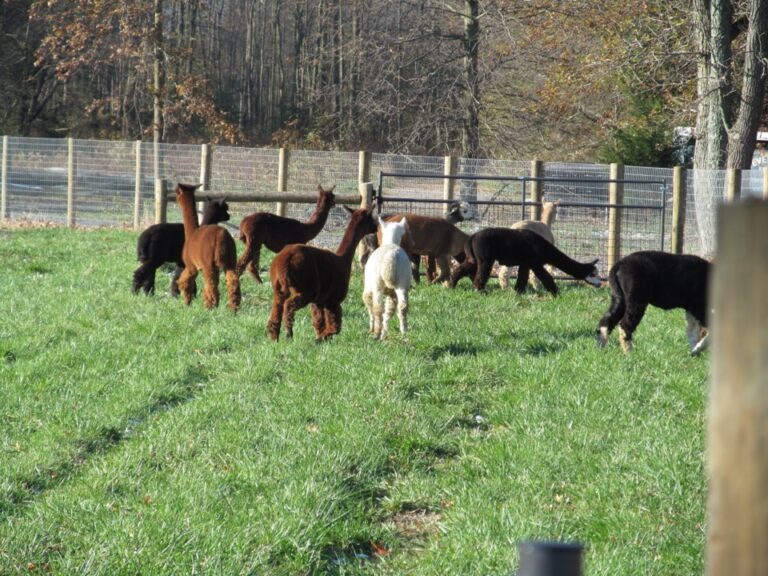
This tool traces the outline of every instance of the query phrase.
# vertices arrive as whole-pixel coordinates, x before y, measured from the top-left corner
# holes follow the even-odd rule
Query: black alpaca
[[[639,251],[631,254],[619,260],[609,271],[609,284],[611,291],[610,307],[599,322],[596,335],[599,346],[604,346],[612,330],[619,324],[620,342],[623,350],[628,353],[632,347],[632,336],[643,317],[649,304],[665,310],[682,307],[686,312],[687,337],[693,354],[697,354],[707,346],[707,296],[711,264],[702,258],[690,255],[678,255],[657,251]]]
[[[527,286],[530,270],[537,277],[548,291],[556,295],[558,290],[553,278],[544,266],[549,264],[578,279],[584,280],[594,286],[599,287],[601,283],[595,260],[589,263],[581,263],[572,259],[538,234],[529,230],[501,228],[488,228],[471,235],[465,244],[466,260],[451,272],[450,286],[454,287],[459,280],[465,276],[474,275],[473,283],[476,290],[483,291],[489,278],[494,262],[510,267],[518,265],[518,274],[515,289],[518,293],[523,293]]]
[[[173,274],[171,285],[171,293],[176,298],[179,294],[177,283],[179,277],[184,268],[182,257],[182,251],[184,243],[184,228],[182,223],[162,223],[150,226],[142,232],[138,239],[137,246],[138,259],[142,264],[135,270],[133,278],[133,293],[138,293],[141,288],[147,294],[154,294],[155,273],[158,268],[166,263],[175,263],[176,267]],[[213,224],[229,220],[228,205],[225,198],[213,200],[209,198],[203,213],[202,225]]]

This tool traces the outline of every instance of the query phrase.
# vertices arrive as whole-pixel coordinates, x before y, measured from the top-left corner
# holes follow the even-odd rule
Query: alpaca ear
[[[329,192],[334,192],[335,188],[336,188],[336,184],[334,184],[331,188],[326,191]]]
[[[210,203],[211,202],[213,201],[209,195],[206,195],[206,202]]]
[[[385,222],[380,215],[379,217],[378,215],[378,222],[379,226],[384,226]]]
[[[400,220],[399,224],[404,227],[406,227],[407,223],[406,217],[404,217]]]
[[[354,210],[346,205],[343,205],[343,207],[348,213],[352,214],[354,211]]]

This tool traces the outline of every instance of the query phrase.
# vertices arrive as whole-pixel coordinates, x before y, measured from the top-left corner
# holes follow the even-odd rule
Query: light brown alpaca
[[[237,274],[241,275],[246,267],[258,283],[262,283],[259,271],[260,251],[262,245],[271,251],[277,253],[289,244],[305,244],[317,236],[324,227],[330,210],[335,204],[335,197],[333,193],[335,186],[326,191],[318,184],[318,198],[315,210],[306,222],[280,216],[267,212],[257,212],[248,216],[241,221],[240,228],[240,239],[246,244],[245,249],[237,263]]]
[[[239,278],[235,271],[237,256],[234,239],[225,229],[215,225],[198,226],[195,210],[195,191],[200,185],[188,185],[179,183],[176,188],[176,200],[182,212],[185,238],[182,256],[185,267],[178,281],[179,292],[183,295],[185,304],[190,305],[193,295],[192,287],[198,271],[202,271],[204,280],[203,303],[206,308],[216,307],[219,303],[219,277],[221,269],[225,272],[228,294],[228,307],[235,312],[240,307],[241,295]]]
[[[368,209],[363,208],[353,211],[345,206],[351,214],[351,220],[335,253],[331,251],[303,244],[292,244],[281,250],[273,260],[270,269],[270,274],[273,291],[273,303],[267,329],[269,337],[274,340],[278,340],[282,321],[285,327],[286,338],[292,338],[295,312],[311,303],[312,321],[317,341],[327,340],[342,330],[342,303],[348,292],[352,262],[357,244],[363,236],[376,231],[376,223],[372,216],[372,207]]]
[[[513,229],[520,229],[529,230],[536,233],[554,245],[555,241],[551,228],[556,216],[559,200],[552,202],[544,202],[542,205],[542,211],[540,220],[524,220],[516,222],[510,227]],[[501,289],[507,289],[508,285],[508,279],[510,275],[509,268],[503,265],[498,268],[497,275]],[[539,282],[535,275],[531,274],[530,279],[533,287],[537,289]]]

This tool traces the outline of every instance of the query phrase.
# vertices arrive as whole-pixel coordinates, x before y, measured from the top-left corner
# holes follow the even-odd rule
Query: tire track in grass
[[[147,404],[131,413],[125,414],[118,423],[100,427],[88,436],[79,438],[73,442],[73,449],[68,456],[42,468],[36,466],[34,473],[7,480],[0,496],[0,519],[20,514],[24,508],[49,491],[57,489],[77,478],[84,466],[93,459],[113,450],[136,435],[138,430],[143,424],[157,415],[171,410],[196,399],[204,388],[209,376],[204,367],[199,365],[187,366],[179,379],[175,379]]]

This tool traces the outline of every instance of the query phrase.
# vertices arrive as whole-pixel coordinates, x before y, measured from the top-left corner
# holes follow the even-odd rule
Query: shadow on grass
[[[170,384],[171,390],[166,390],[153,399],[150,403],[130,414],[126,414],[117,424],[101,427],[87,436],[76,439],[69,456],[45,468],[36,468],[35,473],[9,480],[10,488],[0,495],[0,517],[21,513],[22,508],[46,492],[58,488],[77,477],[83,467],[92,459],[106,453],[131,437],[139,426],[156,415],[192,400],[196,397],[207,377],[203,368],[199,366],[189,366],[179,380]]]

